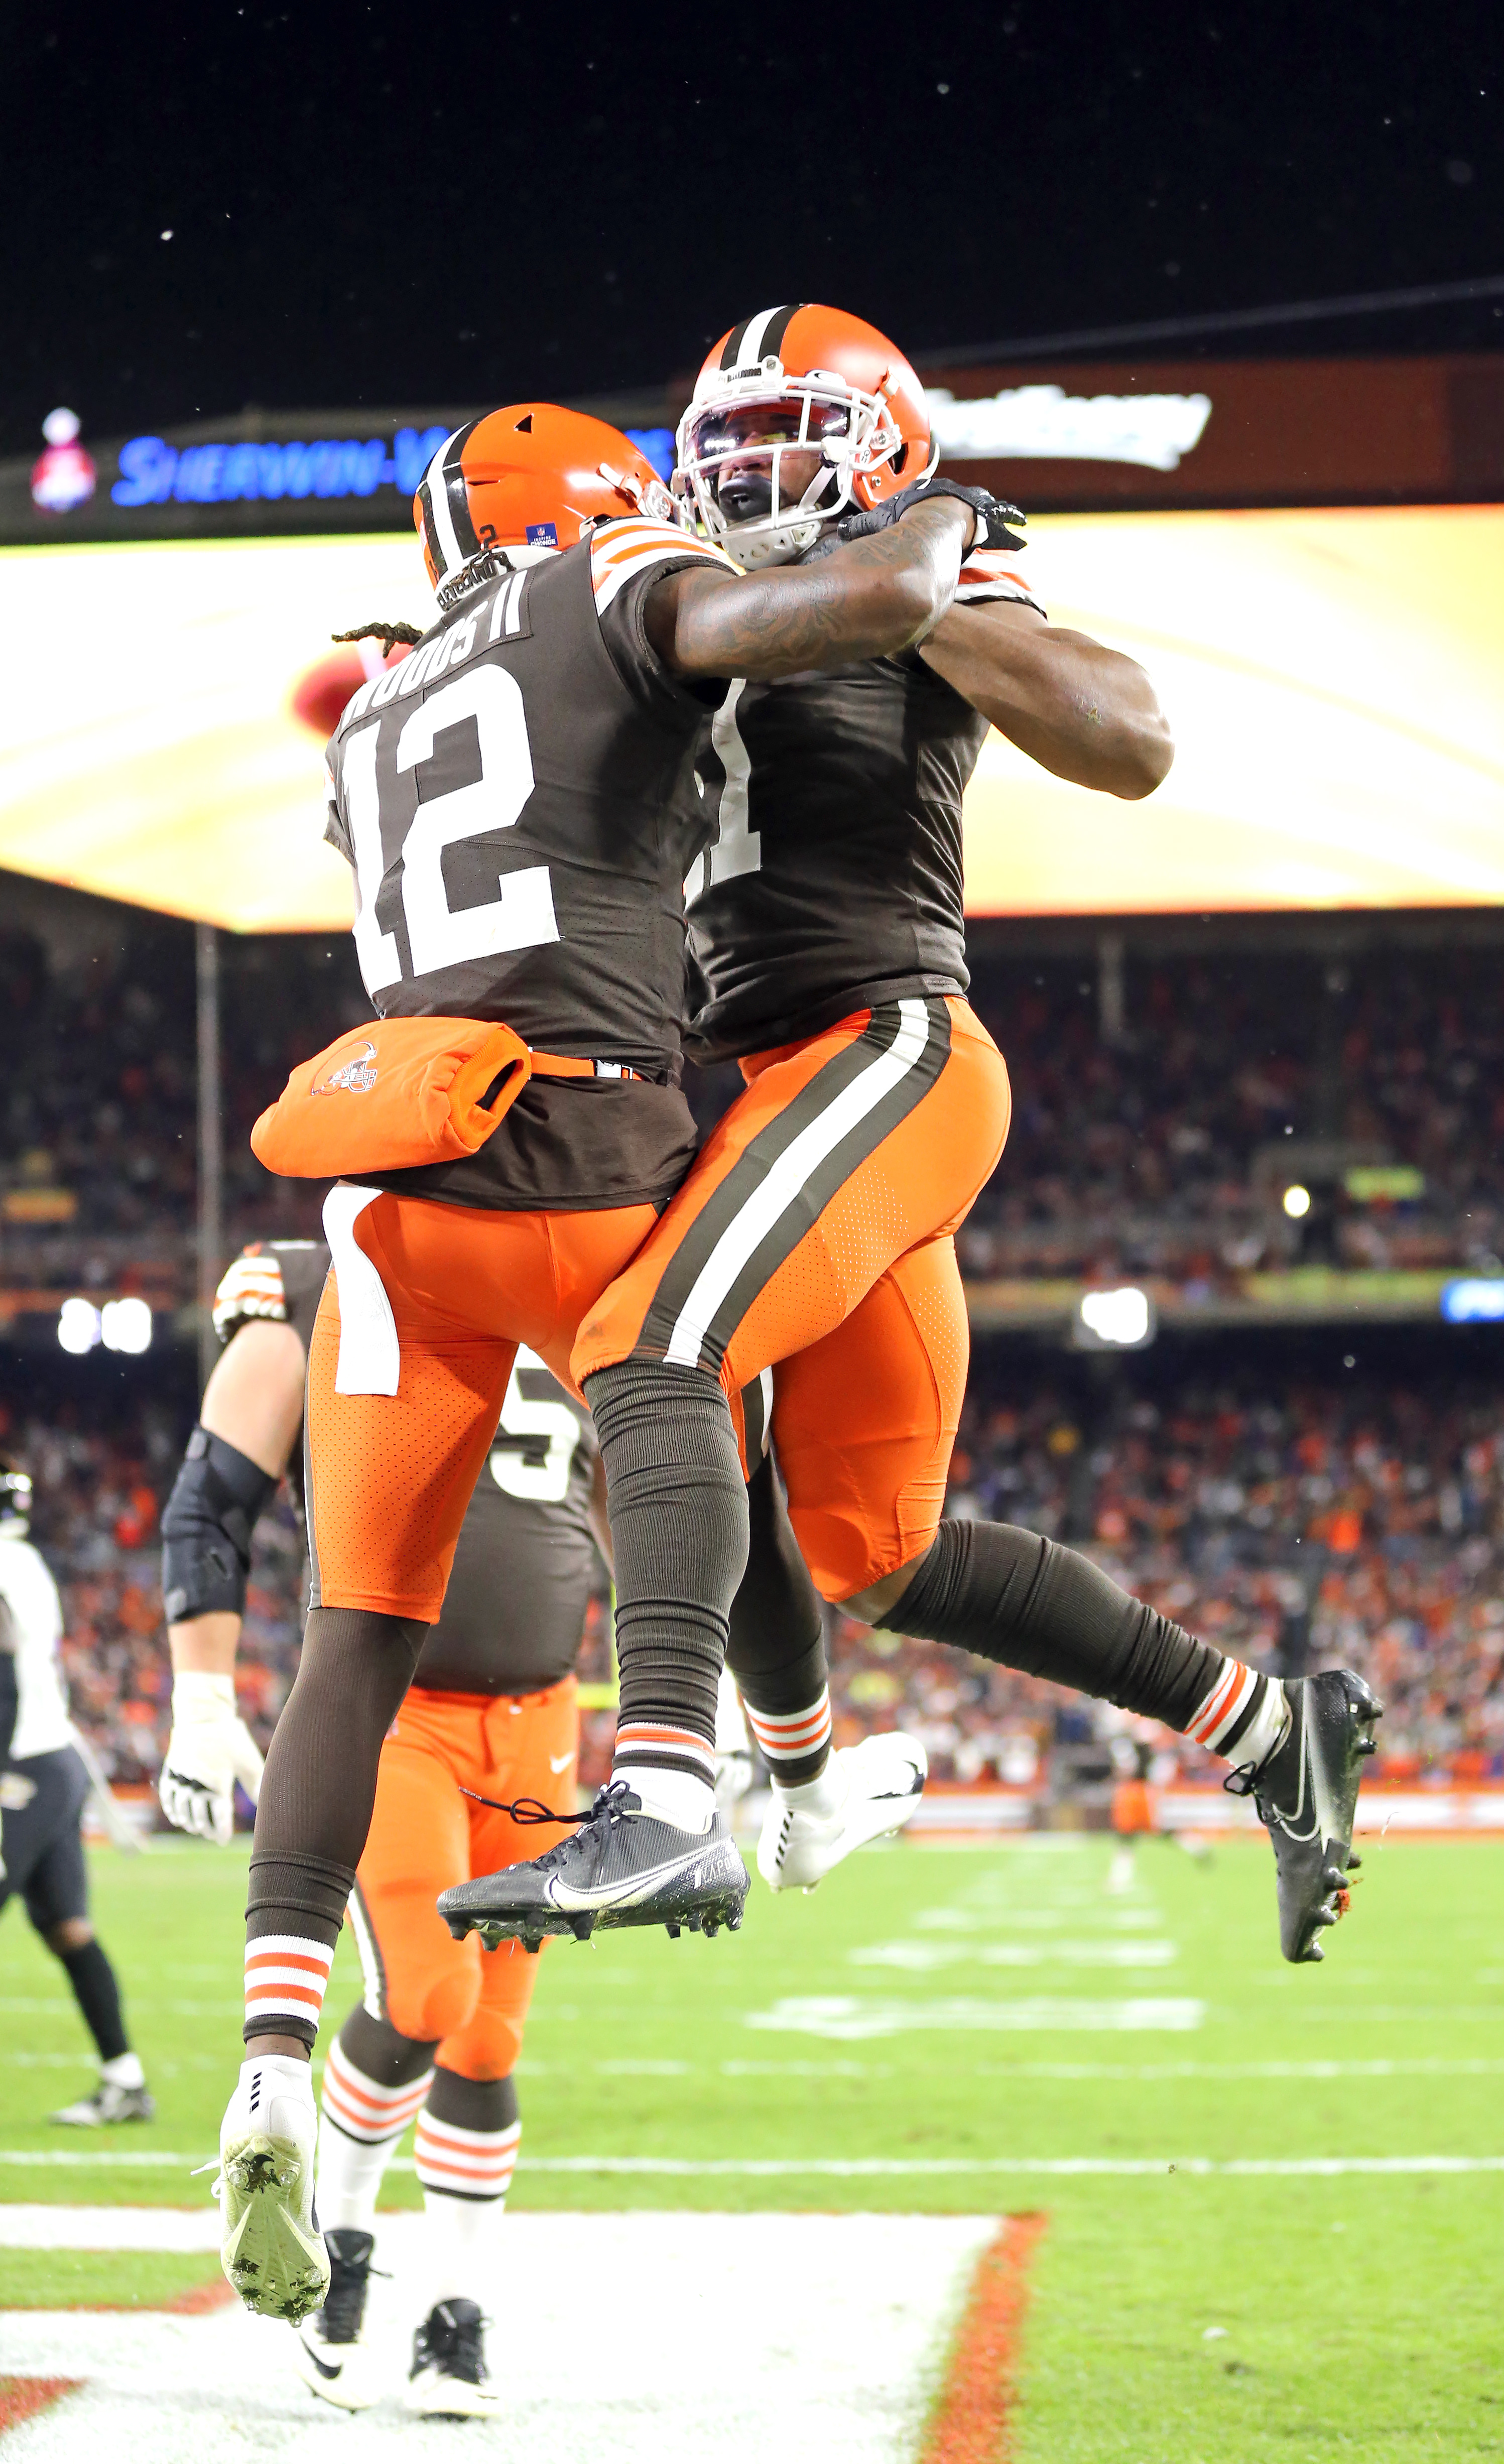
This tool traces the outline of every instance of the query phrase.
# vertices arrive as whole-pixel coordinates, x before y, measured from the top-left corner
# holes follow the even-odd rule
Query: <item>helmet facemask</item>
[[[692,403],[680,424],[676,443],[675,494],[710,538],[747,570],[788,561],[807,550],[852,505],[868,502],[859,483],[901,453],[905,442],[882,394],[865,393],[835,372],[788,375],[776,358],[750,372],[717,384],[709,396]]]

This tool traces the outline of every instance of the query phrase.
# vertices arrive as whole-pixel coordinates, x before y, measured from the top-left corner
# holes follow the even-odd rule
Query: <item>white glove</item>
[[[215,1292],[211,1312],[216,1334],[224,1344],[241,1321],[250,1318],[286,1320],[286,1299],[280,1263],[273,1253],[263,1251],[241,1255],[230,1265]]]
[[[245,1722],[236,1714],[232,1677],[182,1671],[174,1679],[171,1731],[159,1780],[159,1795],[164,1814],[174,1827],[224,1845],[231,1841],[233,1825],[233,1785],[237,1779],[254,1802],[258,1794],[264,1761]]]

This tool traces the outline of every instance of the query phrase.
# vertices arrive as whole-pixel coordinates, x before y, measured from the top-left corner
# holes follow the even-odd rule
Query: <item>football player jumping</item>
[[[990,723],[1056,776],[1130,800],[1151,793],[1171,763],[1171,740],[1149,679],[1134,661],[1048,621],[995,500],[934,475],[924,391],[888,339],[842,312],[796,304],[748,317],[714,347],[679,430],[677,482],[705,538],[755,571],[825,573],[848,548],[940,497],[983,508],[959,586],[918,642],[853,660],[738,675],[701,735],[694,786],[719,833],[688,882],[693,949],[705,987],[693,1033],[699,1052],[738,1059],[747,1083],[633,1263],[587,1313],[572,1359],[601,1436],[615,1545],[625,1752],[616,1774],[678,1825],[686,1872],[709,1817],[710,1793],[681,1737],[707,1739],[750,1527],[737,1437],[741,1394],[778,1364],[772,1427],[798,1541],[821,1592],[854,1617],[960,1646],[1149,1715],[1225,1756],[1272,1833],[1285,1956],[1310,1959],[1345,1900],[1359,1774],[1380,1707],[1359,1677],[1340,1671],[1281,1684],[1209,1647],[1115,1586],[1086,1557],[1010,1526],[941,1519],[947,1470],[964,1390],[969,1332],[953,1236],[1001,1157],[1010,1111],[1004,1060],[966,1002],[961,800]],[[827,1762],[830,1721],[818,1632],[805,1632],[785,1672],[739,1673],[751,1705],[791,1748],[759,1860],[774,1881],[816,1881],[850,1837],[852,1791],[894,1785],[892,1772]],[[522,1865],[448,1895],[445,1913],[499,1936],[566,1920],[625,1868],[661,1864],[668,1842],[619,1796],[542,1870]],[[649,614],[651,638],[672,652],[675,612],[665,602]],[[672,1769],[679,1795],[655,1794]]]
[[[222,2126],[220,2184],[225,2273],[254,2309],[297,2320],[323,2302],[329,2267],[311,2210],[315,2115],[308,2062],[334,1946],[369,1826],[382,1746],[443,1602],[455,1541],[522,1342],[564,1378],[581,1320],[649,1234],[694,1155],[695,1126],[677,1084],[684,979],[683,879],[712,835],[709,813],[674,793],[686,754],[732,678],[807,674],[903,651],[950,605],[964,553],[988,532],[986,512],[954,499],[916,504],[896,525],[808,567],[747,574],[662,517],[673,506],[650,467],[618,431],[545,405],[515,405],[447,439],[419,491],[417,517],[442,614],[409,659],[358,691],[332,739],[328,833],[357,874],[356,947],[379,1021],[364,1052],[336,1069],[293,1074],[310,1143],[298,1169],[332,1177],[318,1140],[374,1121],[409,1082],[381,1063],[382,1035],[422,1021],[504,1023],[528,1067],[484,1090],[497,1123],[476,1152],[409,1167],[359,1169],[331,1191],[323,1216],[334,1263],[309,1341],[307,1419],[311,1603],[299,1671],[273,1739],[260,1790],[247,1906],[246,2059]],[[582,1935],[600,1921],[739,1922],[747,1877],[722,1822],[694,1823],[713,1754],[697,1716],[700,1650],[693,1620],[682,1641],[659,1620],[618,1727],[617,1765],[643,1781],[630,1856],[571,1921]],[[721,1519],[718,1453],[699,1466],[668,1431],[685,1493]],[[649,1486],[657,1481],[658,1437],[645,1424],[635,1437]],[[596,1822],[612,1868],[619,1829],[605,1812]]]
[[[434,1911],[438,1891],[531,1846],[537,1837],[481,1800],[568,1802],[577,1755],[576,1661],[606,1528],[598,1452],[587,1414],[529,1353],[518,1353],[494,1441],[464,1518],[441,1619],[428,1634],[408,1696],[382,1747],[374,1813],[348,1909],[364,1966],[365,1998],[347,2016],[325,2064],[316,2191],[333,2275],[322,2308],[299,2327],[296,2368],[314,2393],[343,2409],[363,2409],[385,2393],[386,2376],[362,2333],[383,2171],[411,2121],[427,2221],[425,2314],[416,2333],[406,2405],[420,2416],[490,2414],[498,2401],[486,2380],[481,2305],[492,2231],[503,2209],[521,2134],[514,2073],[537,1968],[518,1947],[482,1963],[477,1943],[456,1944]],[[323,1243],[256,1243],[232,1265],[215,1297],[214,1325],[227,1348],[212,1375],[164,1519],[164,1588],[174,1670],[173,1728],[159,1788],[165,1812],[179,1828],[223,1841],[231,1837],[234,1779],[256,1796],[262,1760],[234,1706],[233,1675],[255,1521],[289,1465],[297,1493],[306,1353],[330,1261]]]

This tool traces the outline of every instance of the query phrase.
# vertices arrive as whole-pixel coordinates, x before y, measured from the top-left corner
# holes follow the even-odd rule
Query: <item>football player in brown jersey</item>
[[[356,945],[376,1015],[369,1039],[341,1064],[297,1070],[276,1116],[295,1123],[297,1169],[337,1181],[323,1211],[334,1265],[308,1344],[310,1603],[300,1668],[269,1751],[257,1809],[247,1918],[246,2059],[222,2127],[220,2187],[225,2273],[253,2307],[297,2320],[322,2301],[329,2269],[312,2209],[313,2102],[308,2067],[332,1953],[370,1820],[382,1743],[441,1605],[462,1519],[522,1341],[564,1379],[580,1320],[647,1236],[694,1154],[694,1124],[677,1084],[684,982],[683,879],[711,835],[703,810],[675,801],[677,774],[729,677],[806,673],[899,650],[930,629],[951,601],[964,553],[989,526],[980,503],[932,502],[814,566],[747,574],[662,517],[670,500],[627,438],[581,416],[534,403],[493,413],[446,440],[419,492],[416,516],[442,613],[409,659],[360,688],[331,741],[328,834],[357,876]],[[615,1786],[538,1888],[522,1938],[614,1922],[714,1926],[739,1920],[746,1873],[710,1802],[713,1726],[699,1725],[695,1622],[645,1661],[622,1699]],[[408,1120],[392,1049],[490,1048],[476,1023],[494,1023],[514,1060],[465,1101],[463,1152],[413,1092],[410,1138],[434,1160],[396,1163],[376,1136]],[[705,1419],[684,1479],[715,1515],[722,1472],[740,1474],[735,1437],[716,1381],[694,1379]]]
[[[418,2415],[486,2415],[498,2409],[484,2360],[483,2299],[521,2131],[514,2075],[538,1967],[516,1947],[482,1963],[477,1942],[456,1943],[435,1912],[440,1890],[537,1846],[497,1804],[569,1801],[577,1756],[576,1660],[608,1533],[593,1424],[532,1353],[518,1353],[494,1439],[463,1521],[441,1618],[428,1633],[408,1696],[382,1747],[374,1812],[349,1906],[365,1983],[324,2063],[317,2194],[333,2276],[323,2307],[299,2328],[294,2366],[314,2394],[345,2410],[363,2409],[386,2394],[393,2375],[361,2332],[377,2237],[375,2204],[387,2165],[413,2119],[427,2229],[423,2298],[404,2402]],[[224,1346],[164,1516],[164,1591],[174,1673],[173,1727],[160,1781],[162,1807],[176,1828],[223,1842],[232,1836],[234,1781],[257,1795],[262,1757],[235,1708],[233,1671],[245,1607],[252,1530],[285,1470],[296,1505],[301,1500],[300,1432],[308,1346],[331,1260],[326,1243],[305,1240],[254,1243],[231,1265],[214,1299],[214,1326]]]
[[[1171,742],[1149,678],[1132,659],[1049,622],[1018,561],[1023,541],[991,498],[955,595],[920,641],[836,668],[735,678],[697,749],[694,788],[719,833],[688,882],[693,949],[705,987],[694,1030],[699,1050],[739,1061],[747,1083],[638,1256],[586,1317],[572,1359],[602,1435],[616,1540],[623,1683],[648,1729],[686,1699],[681,1666],[692,1646],[700,1655],[696,1720],[703,1730],[748,1541],[746,1502],[728,1471],[711,1511],[704,1423],[690,1391],[716,1385],[730,1421],[743,1391],[777,1364],[772,1427],[796,1533],[820,1590],[854,1616],[960,1645],[1149,1714],[1225,1755],[1273,1833],[1285,1955],[1319,1957],[1318,1932],[1343,1905],[1359,1773],[1378,1707],[1360,1681],[1341,1671],[1284,1686],[1210,1648],[1117,1589],[1086,1558],[1009,1527],[942,1519],[947,1468],[964,1390],[969,1334],[953,1235],[1002,1155],[1010,1104],[1004,1060],[966,1003],[961,798],[991,722],[1060,777],[1131,800],[1151,792],[1170,765]],[[981,494],[935,477],[923,388],[888,338],[842,312],[798,304],[745,319],[714,347],[679,432],[679,482],[706,536],[754,570],[809,570],[942,492],[970,502]],[[738,1668],[754,1713],[777,1713],[807,1758],[786,1771],[759,1860],[774,1883],[816,1881],[872,1819],[858,1801],[902,1782],[879,1758],[820,1768],[829,1734],[819,1656],[804,1634],[785,1687]],[[530,1907],[533,1883],[524,1866],[453,1902],[504,1930]],[[678,1692],[638,1676],[675,1657]]]

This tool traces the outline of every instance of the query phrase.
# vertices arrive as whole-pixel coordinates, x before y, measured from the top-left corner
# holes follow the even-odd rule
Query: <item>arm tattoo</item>
[[[697,674],[773,676],[839,666],[900,649],[928,630],[951,600],[961,561],[962,524],[940,502],[918,509],[889,530],[803,560],[801,563],[731,579],[691,571],[672,578],[662,588],[674,594],[663,647],[674,664]]]

